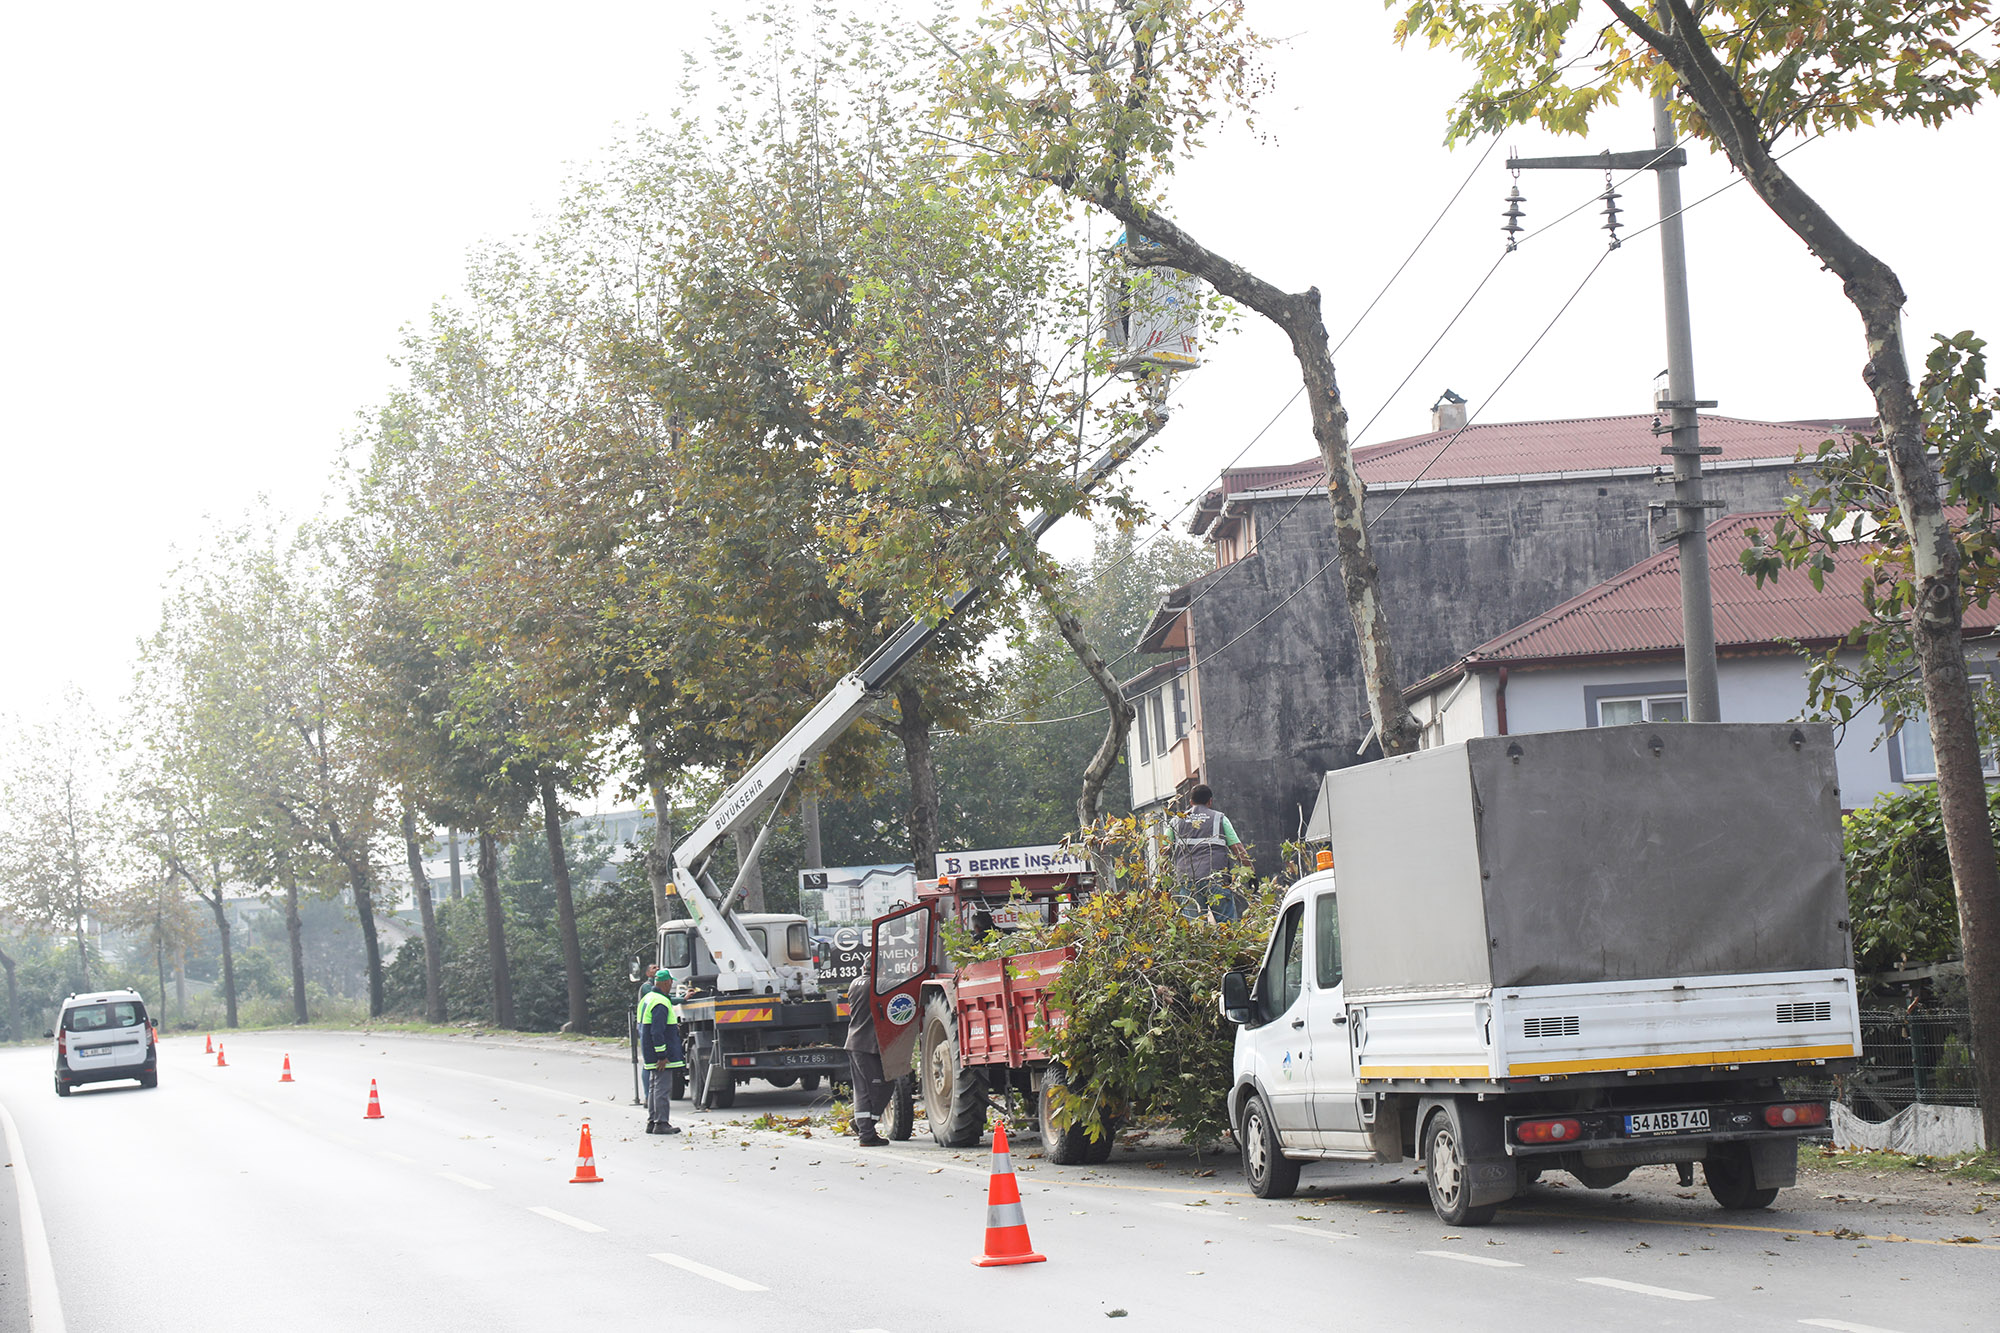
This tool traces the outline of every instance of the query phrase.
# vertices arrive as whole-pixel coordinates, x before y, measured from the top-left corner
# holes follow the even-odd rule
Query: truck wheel
[[[1242,1147],[1244,1173],[1255,1196],[1267,1199],[1289,1198],[1295,1193],[1301,1168],[1299,1163],[1284,1157],[1274,1122],[1267,1104],[1260,1093],[1252,1096],[1244,1112]]]
[[[778,1075],[776,1076],[767,1076],[765,1081],[775,1088],[790,1088],[798,1079],[793,1075]]]
[[[1748,1148],[1739,1144],[1719,1145],[1703,1163],[1703,1172],[1710,1193],[1722,1208],[1735,1211],[1764,1209],[1776,1200],[1779,1190],[1775,1187],[1760,1189],[1755,1187],[1755,1178]]]
[[[670,1100],[686,1100],[688,1093],[688,1071],[684,1066],[670,1069],[669,1094]]]
[[[892,1082],[884,1121],[883,1134],[892,1141],[907,1141],[912,1137],[914,1129],[914,1075],[906,1074]]]
[[[1428,1121],[1423,1137],[1422,1151],[1429,1194],[1436,1215],[1446,1224],[1452,1226],[1478,1226],[1488,1223],[1497,1211],[1498,1204],[1468,1205],[1471,1184],[1457,1126],[1446,1111],[1438,1110]]]
[[[719,1061],[709,1068],[709,1104],[712,1108],[725,1110],[733,1107],[736,1099],[737,1086],[734,1075]]]
[[[944,1147],[963,1148],[977,1145],[984,1136],[987,1110],[983,1080],[978,1072],[960,1066],[955,1012],[942,996],[933,996],[926,1006],[921,1037],[921,1061],[926,1112],[935,1142]]]
[[[1068,1086],[1067,1073],[1060,1064],[1052,1063],[1044,1069],[1040,1082],[1037,1107],[1044,1159],[1059,1166],[1087,1163],[1092,1144],[1086,1125],[1079,1119],[1064,1127],[1058,1127],[1055,1120],[1053,1090]]]
[[[698,1110],[707,1109],[706,1089],[708,1064],[703,1044],[698,1040],[689,1045],[686,1055],[687,1094],[693,1109]]]

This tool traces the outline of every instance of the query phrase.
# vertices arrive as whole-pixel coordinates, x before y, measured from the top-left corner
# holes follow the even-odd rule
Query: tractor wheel
[[[766,1077],[765,1081],[773,1087],[778,1088],[789,1088],[797,1082],[797,1077],[793,1075],[777,1075]]]
[[[1043,1070],[1037,1101],[1038,1118],[1044,1159],[1059,1166],[1087,1163],[1093,1145],[1086,1125],[1080,1118],[1060,1128],[1056,1123],[1054,1090],[1067,1087],[1067,1073],[1059,1063],[1052,1063]]]
[[[908,1141],[914,1132],[914,1075],[906,1074],[892,1082],[882,1132],[891,1141]]]
[[[799,1079],[799,1087],[806,1092],[816,1092],[822,1084],[822,1075],[816,1072],[802,1074]]]
[[[921,1035],[921,1067],[926,1112],[935,1142],[944,1147],[963,1148],[977,1145],[984,1136],[987,1114],[984,1082],[980,1072],[960,1066],[956,1018],[952,1006],[941,996],[932,996],[926,1007]]]

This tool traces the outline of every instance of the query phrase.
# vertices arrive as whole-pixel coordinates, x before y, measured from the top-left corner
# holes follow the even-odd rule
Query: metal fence
[[[1972,1063],[1969,1013],[1958,1010],[1863,1010],[1861,1016],[1863,1055],[1857,1067],[1832,1081],[1812,1088],[1812,1092],[1838,1099],[1866,1120],[1881,1121],[1913,1103],[1970,1107],[1978,1105],[1976,1074]]]

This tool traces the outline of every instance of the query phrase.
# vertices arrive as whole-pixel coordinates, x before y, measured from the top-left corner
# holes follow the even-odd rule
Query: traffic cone
[[[205,1049],[204,1053],[213,1054],[215,1049],[212,1033],[206,1037]]]
[[[222,1046],[215,1047],[216,1061],[216,1067],[227,1067],[227,1063],[224,1050]]]
[[[283,1070],[279,1082],[284,1083],[290,1083],[295,1081],[292,1074],[289,1062],[289,1056],[287,1052],[284,1057]]]
[[[368,1103],[364,1115],[364,1119],[380,1119],[384,1118],[379,1099],[379,1095],[375,1080],[371,1079],[371,1083]]]
[[[1021,1205],[1018,1187],[1009,1156],[1005,1127],[1003,1122],[995,1125],[988,1199],[984,1254],[972,1262],[981,1267],[1016,1265],[1046,1261],[1046,1257],[1033,1251]]]
[[[589,1124],[586,1119],[581,1129],[576,1172],[569,1183],[602,1183],[603,1178],[597,1173],[594,1162],[594,1152]]]

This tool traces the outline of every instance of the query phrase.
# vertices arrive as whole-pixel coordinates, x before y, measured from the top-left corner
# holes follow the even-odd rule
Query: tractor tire
[[[892,1082],[881,1133],[890,1140],[899,1142],[910,1140],[914,1131],[914,1075],[906,1074]]]
[[[1100,1138],[1091,1142],[1085,1153],[1083,1160],[1087,1165],[1102,1165],[1108,1161],[1116,1144],[1116,1136],[1121,1127],[1121,1122],[1115,1119],[1107,1122]]]
[[[789,1088],[797,1082],[797,1076],[791,1075],[766,1076],[765,1081],[773,1087],[778,1088]]]
[[[802,1090],[809,1093],[817,1091],[822,1084],[822,1075],[816,1072],[801,1074],[799,1080],[799,1085]]]
[[[1055,1119],[1054,1089],[1067,1087],[1067,1073],[1059,1063],[1050,1063],[1042,1073],[1037,1100],[1037,1109],[1044,1160],[1057,1165],[1074,1165],[1088,1162],[1093,1144],[1086,1125],[1078,1119],[1065,1126],[1058,1126]]]
[[[926,1113],[935,1142],[947,1148],[974,1147],[982,1141],[986,1129],[987,1109],[984,1080],[980,1072],[960,1066],[956,1014],[942,996],[933,996],[926,1005],[921,1034],[921,1069]]]

